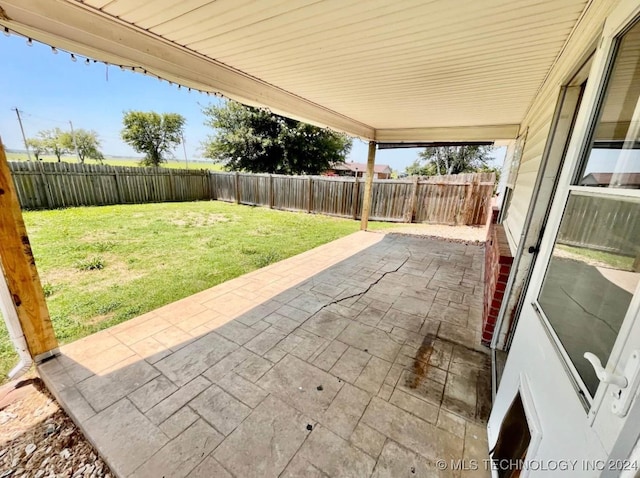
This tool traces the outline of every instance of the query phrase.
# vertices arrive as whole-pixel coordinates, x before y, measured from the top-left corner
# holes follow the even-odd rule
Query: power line
[[[46,128],[47,123],[53,122],[66,125],[69,124],[69,121],[59,120],[54,120],[54,119],[26,112],[24,110],[20,110],[22,122],[28,126],[31,125],[31,128],[42,129]],[[101,132],[97,135],[102,139],[107,139],[119,141],[122,141],[122,138],[116,134],[114,135],[105,134]]]
[[[54,122],[58,123],[65,124],[66,122],[62,120],[58,120],[37,115],[36,115],[22,111],[22,114],[25,116],[37,119],[44,121]]]

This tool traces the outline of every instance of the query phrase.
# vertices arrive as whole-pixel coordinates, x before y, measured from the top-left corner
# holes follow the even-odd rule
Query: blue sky
[[[8,149],[24,149],[14,107],[23,111],[22,119],[27,137],[35,136],[38,131],[57,127],[68,129],[70,120],[75,127],[98,131],[104,154],[131,157],[140,156],[120,139],[123,111],[136,110],[180,113],[186,118],[185,139],[190,160],[200,156],[199,145],[211,131],[203,125],[204,117],[201,111],[201,105],[221,102],[218,98],[186,90],[149,76],[98,63],[86,65],[83,57],[74,63],[65,51],[53,55],[51,48],[34,41],[32,46],[27,45],[26,39],[16,35],[0,37],[0,57],[3,63],[0,78],[0,91],[8,92],[0,96],[0,136]],[[376,162],[389,165],[400,172],[416,159],[419,149],[378,150]],[[348,161],[366,162],[367,144],[355,139]],[[503,163],[504,147],[495,152],[497,166]],[[183,159],[182,149],[177,148],[175,158]]]

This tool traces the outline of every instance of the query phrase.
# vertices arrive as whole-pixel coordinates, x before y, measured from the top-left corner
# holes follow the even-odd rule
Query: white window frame
[[[537,312],[543,326],[559,355],[592,423],[602,403],[606,387],[600,386],[593,398],[591,396],[540,305],[538,299],[549,264],[567,201],[571,192],[587,193],[591,196],[612,196],[640,198],[640,190],[589,187],[572,184],[581,170],[586,153],[591,147],[590,138],[599,118],[599,109],[602,105],[616,54],[620,36],[640,19],[640,4],[631,0],[623,0],[621,4],[607,20],[603,31],[599,49],[596,53],[568,149],[564,166],[559,179],[556,194],[549,215],[547,231],[555,233],[546,233],[542,240],[538,262],[541,268],[532,278],[526,300]],[[640,310],[640,284],[628,308],[618,337],[624,337],[628,335]],[[610,354],[609,362],[617,362],[624,346],[624,340],[617,340]]]

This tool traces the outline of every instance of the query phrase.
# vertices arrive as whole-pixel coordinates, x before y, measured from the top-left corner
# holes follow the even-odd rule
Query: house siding
[[[521,125],[520,133],[528,132],[511,203],[505,217],[504,225],[511,250],[514,255],[519,244],[535,182],[549,134],[560,87],[568,82],[573,75],[589,56],[595,47],[606,18],[618,2],[611,0],[594,1],[583,17],[534,100]]]
[[[548,460],[583,460],[605,460],[611,451],[610,443],[604,444],[591,425],[586,410],[565,369],[565,364],[537,314],[530,305],[537,289],[523,290],[523,282],[514,285],[510,299],[515,300],[520,293],[527,294],[524,307],[519,320],[488,424],[490,448],[495,443],[501,422],[513,399],[519,391],[529,388],[531,397],[528,406],[528,414],[538,416],[542,439],[530,458]],[[520,243],[536,179],[547,143],[561,87],[567,83],[595,48],[606,19],[618,2],[600,0],[592,3],[534,101],[522,124],[521,133],[528,132],[512,200],[504,222],[511,250],[515,253]],[[585,477],[605,476],[598,471],[579,468],[562,474]],[[538,232],[543,218],[538,218],[539,222],[531,224],[528,241]],[[519,268],[531,267],[531,261],[522,261]],[[511,317],[508,308],[503,325],[507,325]],[[549,244],[546,240],[543,245],[548,253]],[[538,476],[544,473],[531,472],[531,476]],[[525,256],[527,247],[532,244],[525,241]]]
[[[617,3],[616,1],[603,0],[595,1],[585,13],[561,56],[548,76],[547,80],[537,95],[522,124],[520,134],[527,134],[512,196],[507,212],[505,211],[503,223],[509,246],[517,264],[511,272],[515,277],[512,287],[505,298],[506,304],[501,328],[498,332],[497,347],[504,347],[512,328],[518,321],[514,315],[520,296],[523,292],[528,272],[532,264],[532,257],[527,251],[527,247],[535,245],[544,219],[544,214],[537,211],[528,231],[524,236],[526,216],[533,196],[536,180],[550,136],[552,125],[561,87],[569,82],[594,51],[606,18]],[[520,259],[517,258],[518,246],[524,241]],[[556,174],[555,170],[547,174]]]

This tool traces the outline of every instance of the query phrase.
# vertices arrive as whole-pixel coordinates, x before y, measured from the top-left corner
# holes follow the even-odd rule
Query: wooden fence
[[[615,199],[573,194],[568,201],[565,211],[561,228],[558,235],[558,243],[633,257],[640,256],[640,206],[636,200]]]
[[[20,162],[9,162],[20,201],[23,209],[48,209],[77,206],[201,200],[220,200],[242,204],[264,206],[282,210],[301,211],[356,219],[360,217],[364,192],[364,179],[348,177],[292,176],[261,174],[214,172],[203,170],[180,170],[161,168],[144,168],[62,163]],[[420,222],[459,225],[483,225],[486,221],[495,181],[495,173],[477,173],[408,180],[374,180],[371,215],[371,220],[406,222]]]

